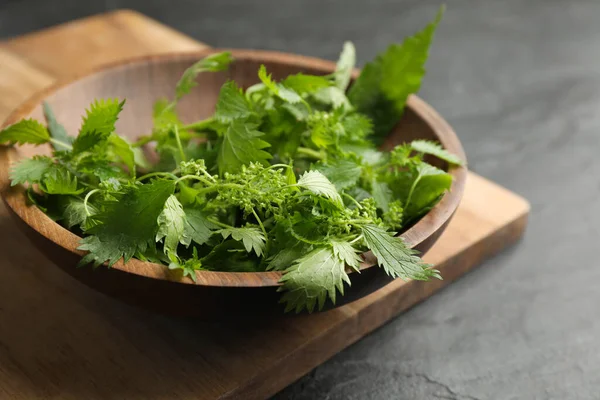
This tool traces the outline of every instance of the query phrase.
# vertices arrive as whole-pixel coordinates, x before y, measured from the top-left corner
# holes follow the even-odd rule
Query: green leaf
[[[293,245],[290,245],[282,249],[273,256],[268,259],[268,263],[266,269],[271,270],[281,271],[286,269],[290,267],[293,263],[304,255],[310,250],[311,246],[299,241],[295,241]]]
[[[326,303],[327,295],[335,305],[336,297],[336,288],[343,296],[344,288],[344,282],[350,284],[349,278],[345,271],[345,263],[335,255],[332,247],[321,247],[312,251],[300,259],[291,267],[286,270],[280,282],[284,285],[278,290],[284,291],[280,301],[286,304],[285,311],[287,312],[295,309],[297,313],[306,308],[311,313],[317,304],[320,311]]]
[[[43,177],[40,188],[46,193],[54,195],[76,195],[81,193],[85,190],[82,188],[78,188],[78,182],[77,177],[71,174],[69,170],[60,165],[54,164],[47,171]]]
[[[71,150],[71,145],[74,139],[74,137],[68,135],[64,126],[58,123],[52,110],[49,104],[45,100],[42,104],[43,110],[47,123],[47,127],[50,134],[52,138],[57,140],[59,142],[53,142],[52,145],[55,150]]]
[[[336,70],[334,74],[335,83],[337,87],[343,91],[346,90],[350,81],[352,73],[356,63],[356,55],[355,48],[352,42],[349,41],[344,43],[343,49],[341,53],[338,61],[336,66]]]
[[[417,176],[412,185],[404,204],[405,220],[411,220],[421,215],[429,209],[446,191],[450,189],[452,182],[452,176],[445,172],[422,161],[417,167]]]
[[[385,159],[386,155],[375,148],[370,144],[365,144],[363,145],[347,145],[341,146],[343,151],[352,153],[356,155],[361,158],[363,163],[369,165],[377,165],[382,163]]]
[[[296,185],[297,181],[293,168],[286,168],[285,172],[286,180],[286,184],[289,185]]]
[[[164,239],[164,253],[170,253],[177,254],[177,247],[179,243],[188,246],[190,243],[190,238],[185,236],[186,215],[181,204],[175,196],[176,195],[170,195],[165,202],[164,207],[157,220],[158,224],[158,230],[155,239],[157,242]]]
[[[342,124],[339,121],[339,116],[337,113],[323,112],[314,112],[309,116],[308,123],[308,129],[309,127],[312,142],[318,147],[322,148],[326,148],[339,142],[339,138],[344,136],[345,134]]]
[[[358,272],[360,269],[360,264],[362,263],[362,259],[357,253],[350,243],[343,241],[332,241],[331,243],[333,250],[334,254],[342,261],[347,265],[353,269]]]
[[[183,124],[180,120],[175,110],[174,104],[165,99],[159,99],[154,103],[153,110],[153,125],[155,131],[160,131],[171,128],[173,125],[182,126]]]
[[[244,119],[252,115],[253,111],[250,105],[241,90],[234,81],[227,81],[222,87],[220,91],[216,106],[215,118],[221,122],[225,123],[229,123],[236,119]]]
[[[343,159],[329,163],[316,165],[316,169],[325,175],[334,185],[338,191],[342,190],[355,185],[360,177],[362,172],[362,166],[351,160]]]
[[[344,118],[341,121],[348,142],[361,142],[368,138],[372,134],[373,130],[373,125],[370,119],[362,114],[357,113],[353,113],[348,115]]]
[[[65,196],[61,202],[61,204],[64,209],[62,218],[68,229],[74,226],[80,226],[85,227],[86,220],[89,218],[88,213],[92,216],[98,212],[95,206],[89,203],[87,205],[87,211],[84,204],[84,200],[80,198],[72,196]]]
[[[351,87],[348,96],[351,102],[358,110],[371,118],[374,122],[375,138],[379,143],[387,135],[400,118],[409,95],[418,91],[425,72],[424,68],[434,32],[443,15],[445,8],[441,7],[434,21],[414,36],[406,38],[401,45],[393,44],[383,53],[377,56],[375,60],[365,65],[359,77]]]
[[[49,142],[51,138],[47,128],[38,121],[31,119],[24,119],[16,123],[7,127],[0,131],[0,143],[5,144],[7,143],[30,144],[40,145]]]
[[[351,105],[343,90],[337,87],[332,86],[323,88],[313,93],[313,98],[317,101],[324,104],[330,105],[334,108],[344,107],[346,109],[350,109]]]
[[[293,90],[286,87],[280,84],[275,83],[271,78],[271,74],[267,74],[266,67],[262,64],[259,70],[258,75],[260,79],[263,83],[269,90],[271,92],[282,100],[291,103],[297,103],[302,101],[300,95]]]
[[[253,251],[260,257],[264,253],[266,238],[261,230],[255,227],[248,226],[246,227],[236,227],[221,229],[220,232],[224,239],[227,239],[230,235],[234,240],[243,242],[246,251],[249,253]]]
[[[217,226],[208,220],[205,216],[202,211],[194,208],[186,208],[184,210],[186,218],[186,223],[184,229],[184,236],[192,240],[199,245],[205,244],[213,233]]]
[[[342,206],[342,200],[334,185],[320,172],[315,170],[311,170],[303,174],[298,181],[298,186],[306,189],[317,195],[323,196],[333,201],[337,206]]]
[[[100,181],[105,181],[111,178],[127,178],[127,176],[122,169],[116,166],[112,165],[110,161],[104,158],[97,158],[94,153],[88,153],[88,155],[81,158],[77,166],[78,172],[85,174],[96,176]]]
[[[132,177],[136,175],[136,159],[134,151],[130,143],[125,139],[121,137],[114,133],[113,133],[108,137],[108,141],[111,150],[117,158],[121,160],[127,167]]]
[[[385,212],[389,212],[389,204],[393,199],[393,194],[387,183],[381,182],[374,178],[371,183],[372,188],[371,192],[374,200],[378,207]]]
[[[44,156],[35,156],[32,158],[22,159],[14,165],[10,171],[11,186],[14,186],[18,184],[30,183],[31,184],[39,183],[44,175],[53,164],[53,160],[51,158]]]
[[[143,253],[149,245],[154,243],[158,227],[157,219],[163,210],[166,201],[173,193],[176,184],[171,180],[154,180],[153,182],[142,185],[134,185],[126,187],[122,196],[116,201],[109,201],[95,217],[100,223],[89,229],[88,233],[92,234],[81,241],[80,250],[86,250],[90,252],[81,261],[82,265],[91,263],[97,266],[107,261],[110,267],[122,257],[126,263],[135,253]]]
[[[323,88],[329,87],[333,84],[330,80],[323,76],[309,75],[300,73],[293,75],[291,75],[284,79],[282,83],[284,87],[288,88],[300,94],[313,93]]]
[[[202,263],[200,259],[198,259],[198,254],[196,248],[193,248],[193,253],[191,258],[186,260],[182,263],[177,256],[173,254],[169,254],[170,262],[168,266],[169,270],[181,270],[183,277],[190,277],[195,283],[197,280],[196,271],[204,269]]]
[[[102,138],[106,139],[115,129],[115,125],[122,110],[126,100],[120,101],[116,99],[103,99],[95,100],[86,111],[86,115],[83,120],[79,135],[86,134],[93,132],[97,132]],[[79,138],[74,143],[74,148],[76,143]]]
[[[74,140],[73,145],[73,154],[79,154],[85,151],[91,150],[94,147],[106,143],[107,138],[111,134],[107,134],[97,131],[84,131]]]
[[[377,258],[379,264],[385,271],[390,276],[394,278],[399,277],[404,280],[410,279],[417,280],[427,280],[432,277],[441,278],[438,271],[431,269],[429,264],[424,263],[418,256],[416,251],[407,247],[403,240],[399,237],[395,237],[392,233],[387,232],[382,228],[375,225],[364,225],[362,229],[366,244]]]
[[[192,89],[197,85],[196,78],[202,72],[216,72],[226,70],[233,60],[231,53],[227,52],[218,53],[212,54],[200,60],[185,70],[176,87],[175,91],[177,100],[190,93]]]
[[[284,103],[281,107],[287,111],[298,121],[302,121],[306,120],[309,116],[309,111],[304,104],[298,104]]]
[[[414,151],[435,156],[451,164],[456,165],[462,165],[465,163],[459,157],[449,152],[445,149],[438,143],[433,141],[425,140],[415,140],[410,143],[410,145]]]
[[[248,124],[244,121],[236,120],[227,128],[220,145],[217,161],[219,173],[232,172],[238,171],[243,165],[247,165],[253,162],[267,164],[272,155],[262,149],[271,146],[265,141],[259,138],[265,134],[255,129],[255,125]]]
[[[124,105],[125,101],[119,102],[119,99],[108,99],[104,100],[97,100],[93,102],[87,110],[79,134],[73,143],[73,153],[78,154],[90,150],[96,146],[105,144],[108,140],[110,135],[114,132],[116,122],[121,111]]]

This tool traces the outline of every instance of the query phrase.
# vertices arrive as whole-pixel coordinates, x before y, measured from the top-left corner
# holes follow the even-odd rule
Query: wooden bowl
[[[78,280],[110,296],[163,313],[193,315],[209,318],[221,316],[262,314],[282,311],[277,290],[281,272],[240,273],[198,271],[196,284],[189,278],[180,278],[164,266],[133,259],[124,265],[121,261],[110,268],[75,267],[84,253],[76,249],[81,238],[53,221],[35,206],[27,206],[22,186],[11,187],[8,174],[11,164],[21,157],[49,153],[49,146],[0,147],[0,190],[5,203],[31,241],[53,262]],[[154,101],[162,97],[172,98],[175,85],[184,70],[195,61],[217,50],[211,49],[193,53],[160,55],[135,59],[110,65],[66,82],[59,83],[37,94],[17,108],[5,122],[6,126],[28,116],[44,121],[40,103],[47,101],[52,107],[58,120],[72,133],[77,132],[86,107],[96,98],[118,97],[127,101],[117,125],[118,133],[132,139],[151,130],[151,114]],[[220,87],[229,77],[245,88],[257,82],[257,72],[260,64],[264,64],[277,80],[298,72],[326,74],[334,70],[336,64],[324,60],[295,55],[266,51],[232,50],[235,60],[228,72],[200,74],[198,87],[180,103],[178,110],[185,123],[212,115]],[[436,139],[451,152],[465,160],[463,149],[451,127],[428,105],[412,95],[404,115],[383,146],[388,148],[399,143],[417,138]],[[412,246],[425,254],[444,230],[459,205],[466,178],[466,168],[458,167],[450,170],[454,180],[451,189],[431,211],[401,236]],[[351,273],[352,284],[338,300],[337,306],[367,295],[390,281],[381,269],[374,267],[374,256],[367,252],[361,273]],[[446,165],[436,160],[429,160],[446,169]]]

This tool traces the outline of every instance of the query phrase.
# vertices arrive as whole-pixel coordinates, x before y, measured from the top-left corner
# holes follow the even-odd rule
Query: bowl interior
[[[205,52],[148,57],[114,65],[65,84],[60,84],[35,97],[16,110],[5,123],[9,124],[25,117],[31,117],[43,121],[41,102],[46,101],[50,104],[59,122],[73,135],[77,133],[86,108],[96,99],[111,98],[127,99],[117,125],[117,133],[133,140],[151,131],[153,103],[160,98],[172,99],[176,83],[186,68],[211,51]],[[269,72],[278,80],[295,73],[327,74],[334,70],[335,64],[327,61],[306,57],[271,52],[253,51],[233,51],[235,61],[227,72],[200,74],[197,87],[178,104],[178,112],[184,122],[191,122],[210,116],[213,112],[220,88],[229,79],[235,80],[240,86],[246,88],[258,82],[257,71],[261,64],[265,64]],[[388,137],[384,147],[388,147],[418,138],[439,140],[443,146],[463,158],[464,154],[459,142],[449,126],[425,103],[412,96],[402,119]],[[451,172],[454,176],[454,183],[450,193],[426,216],[402,235],[410,245],[417,246],[445,224],[455,210],[461,195],[466,171],[462,168],[455,168]],[[25,203],[22,193],[17,195],[9,193],[4,195],[8,205],[28,224],[58,245],[75,252],[79,238],[53,222],[39,210],[32,206],[26,211],[14,208],[17,202]],[[224,273],[203,271],[198,273],[198,284],[211,285],[227,276],[227,286],[255,286],[276,285],[280,277],[279,272],[251,273]],[[119,263],[115,267],[125,271],[155,278],[173,280],[166,267],[131,259],[126,265]],[[19,157],[50,153],[49,146],[20,146],[7,157],[10,163]],[[37,228],[35,221],[40,219],[55,225],[51,232],[45,232]],[[447,169],[446,164],[436,159],[427,160],[441,168]],[[374,260],[368,256],[364,268],[371,266]],[[190,279],[184,278],[185,283],[193,283]]]

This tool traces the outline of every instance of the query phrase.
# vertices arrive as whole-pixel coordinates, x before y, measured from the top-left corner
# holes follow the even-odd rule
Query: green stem
[[[287,185],[272,189],[265,193],[273,193],[271,192],[279,191],[285,189],[294,187],[298,187],[300,185],[296,184],[291,184]]]
[[[343,192],[341,194],[347,198],[349,199],[356,204],[359,209],[363,209],[363,206],[355,199],[351,196]]]
[[[356,237],[356,238],[349,242],[347,243],[351,245],[355,243],[363,238],[363,234],[360,234],[360,235]]]
[[[214,185],[214,183],[209,181],[206,179],[202,177],[195,175],[186,175],[176,179],[175,183],[178,183],[184,180],[191,179],[197,180],[204,183],[208,185]]]
[[[183,126],[182,129],[187,130],[191,130],[200,131],[207,128],[208,127],[214,122],[214,119],[215,118],[211,117],[200,121]]]
[[[50,141],[52,143],[63,147],[69,150],[72,150],[73,148],[71,144],[70,144],[54,138],[51,138]]]
[[[280,167],[281,168],[285,168],[292,169],[292,167],[290,165],[286,164],[274,164],[264,169],[256,176],[251,179],[248,183],[250,183],[254,181],[256,179],[263,173],[266,171],[271,169]]]
[[[88,204],[89,199],[91,196],[91,195],[100,191],[99,189],[94,189],[87,193],[87,194],[84,199],[84,208],[87,216],[91,216],[91,212],[90,212],[87,204]]]
[[[207,218],[207,220],[214,224],[223,228],[233,228],[232,226],[228,225],[217,220],[212,218]]]
[[[368,224],[373,222],[372,220],[368,219],[353,219],[349,220],[339,221],[343,224],[348,224],[353,225],[359,227],[364,224]]]
[[[228,188],[243,189],[241,190],[246,189],[245,186],[237,184],[229,183],[225,184],[214,184],[211,186],[198,190],[198,195],[212,191],[221,188]]]
[[[152,135],[148,135],[146,136],[141,136],[137,141],[132,144],[133,147],[140,147],[152,141],[153,139]]]
[[[174,127],[174,131],[177,145],[180,155],[182,161],[187,161],[182,145],[181,140],[179,134],[179,130],[176,124]]]
[[[266,240],[268,236],[263,224],[261,220],[253,207],[252,209],[252,213],[257,221],[259,225],[265,236],[265,238]]]
[[[154,176],[166,176],[171,177],[171,178],[176,180],[178,179],[177,176],[171,173],[167,172],[153,172],[142,176],[136,180],[141,181],[147,179]]]
[[[299,154],[305,155],[319,160],[323,160],[324,156],[319,152],[315,150],[309,148],[303,147],[298,147],[297,152]]]

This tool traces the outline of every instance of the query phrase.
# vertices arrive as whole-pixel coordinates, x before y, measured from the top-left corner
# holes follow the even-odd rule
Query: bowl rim
[[[106,71],[143,64],[189,60],[191,64],[196,60],[209,54],[224,51],[230,51],[234,58],[266,63],[273,62],[303,68],[312,69],[334,70],[336,64],[331,61],[313,57],[275,51],[246,49],[220,48],[208,48],[196,51],[173,52],[136,57],[104,64],[81,73],[58,80],[53,84],[35,93],[14,109],[2,123],[2,128],[15,123],[26,117],[49,96],[73,83]],[[71,253],[81,257],[86,253],[76,249],[81,238],[53,220],[37,207],[28,206],[23,185],[10,186],[9,169],[12,163],[18,159],[16,149],[11,146],[0,146],[0,185],[1,195],[5,203],[19,218],[40,235]],[[175,276],[162,264],[146,262],[133,258],[126,263],[120,259],[112,268],[143,277],[199,286],[240,287],[253,287],[280,286],[279,281],[282,275],[280,271],[250,272],[197,271],[195,281],[188,277]],[[432,209],[410,228],[400,235],[411,248],[423,242],[445,225],[457,209],[463,194],[467,173],[467,166],[454,166],[447,171],[453,176],[451,188]],[[408,97],[406,106],[434,131],[437,138],[443,147],[466,161],[466,157],[460,141],[451,126],[427,103],[414,94]],[[365,261],[361,266],[361,270],[375,266],[373,254],[369,251],[364,253]],[[353,79],[357,78],[360,72],[357,68],[353,72]]]

